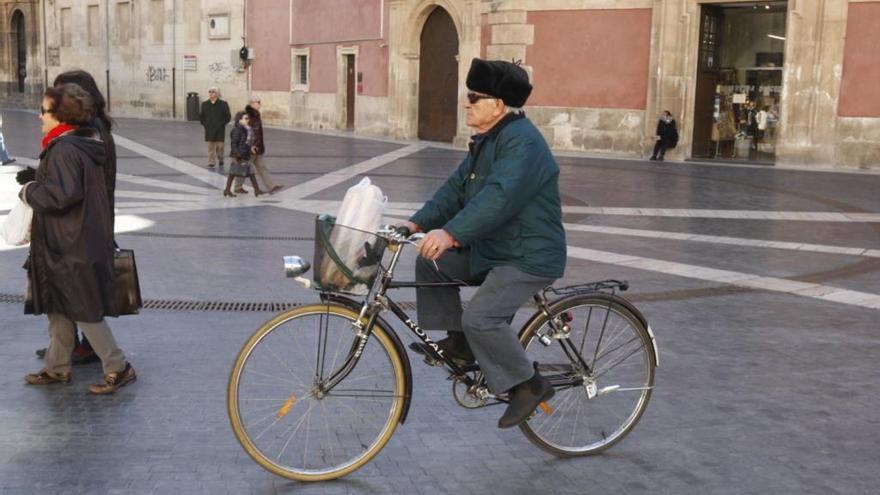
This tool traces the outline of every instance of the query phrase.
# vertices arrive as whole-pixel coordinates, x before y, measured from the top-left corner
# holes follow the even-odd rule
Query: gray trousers
[[[264,187],[267,192],[275,187],[275,183],[272,178],[266,166],[263,155],[253,155],[251,163],[256,172],[259,176],[263,183]],[[244,182],[245,177],[236,177],[234,183],[236,188],[240,188]]]
[[[60,314],[48,314],[49,345],[45,357],[45,369],[54,373],[69,372],[71,368],[71,357],[75,344],[75,334],[77,326],[81,330],[102,362],[103,370],[105,374],[124,370],[127,362],[122,350],[118,347],[111,331],[105,320],[95,323],[75,322]]]
[[[486,378],[488,386],[493,393],[502,393],[534,376],[534,369],[510,324],[518,309],[532,296],[551,283],[554,279],[531,275],[511,266],[497,266],[483,276],[473,277],[469,270],[469,249],[447,250],[437,261],[439,272],[433,263],[421,257],[416,260],[416,281],[421,282],[458,281],[481,285],[469,302],[466,309],[462,308],[459,288],[454,287],[444,288],[417,288],[417,308],[419,325],[428,330],[462,331]]]

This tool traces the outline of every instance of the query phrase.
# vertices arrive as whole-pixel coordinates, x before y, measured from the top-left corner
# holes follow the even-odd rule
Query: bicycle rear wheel
[[[537,446],[557,456],[566,457],[596,454],[609,448],[624,438],[640,419],[650,398],[654,379],[655,357],[651,336],[639,319],[614,296],[599,293],[568,297],[553,304],[550,319],[543,315],[531,321],[519,336],[530,360],[539,362],[539,370],[553,382],[557,392],[546,408],[520,427],[528,439]],[[569,331],[555,332],[549,323],[554,317],[565,323]]]
[[[236,437],[247,453],[262,467],[280,476],[301,481],[320,481],[341,477],[363,466],[386,445],[397,426],[405,404],[404,365],[386,330],[377,323],[356,367],[334,389],[323,389],[329,378],[357,348],[356,312],[337,304],[316,304],[281,313],[261,326],[244,345],[236,360],[230,376],[227,399],[229,417]]]

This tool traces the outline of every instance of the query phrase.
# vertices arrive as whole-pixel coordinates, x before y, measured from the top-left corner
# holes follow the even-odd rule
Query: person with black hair
[[[678,138],[678,133],[675,120],[673,118],[671,113],[667,110],[662,113],[658,121],[655,138],[655,145],[650,160],[654,160],[663,161],[666,151],[677,146]]]
[[[223,193],[224,197],[237,197],[231,190],[234,181],[237,177],[242,180],[246,177],[250,179],[253,186],[255,197],[265,193],[259,187],[252,169],[253,165],[251,161],[253,157],[254,139],[254,131],[249,124],[250,117],[244,110],[236,113],[234,120],[234,125],[230,133],[231,157],[234,159],[229,171],[225,188]]]

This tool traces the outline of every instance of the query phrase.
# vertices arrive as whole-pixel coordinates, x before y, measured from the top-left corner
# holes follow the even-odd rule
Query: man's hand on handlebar
[[[447,250],[454,247],[458,244],[454,238],[446,231],[442,229],[434,229],[427,233],[418,245],[418,249],[421,256],[431,261],[435,261]]]

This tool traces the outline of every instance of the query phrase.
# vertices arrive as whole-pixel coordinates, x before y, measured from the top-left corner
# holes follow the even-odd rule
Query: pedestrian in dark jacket
[[[18,196],[34,210],[29,258],[26,264],[31,296],[25,307],[26,314],[47,314],[49,321],[49,345],[43,370],[24,376],[31,386],[70,382],[71,351],[74,347],[75,331],[78,326],[88,338],[102,362],[104,373],[103,382],[88,387],[91,394],[108,394],[135,380],[136,374],[117,345],[104,317],[115,316],[112,306],[113,280],[113,250],[112,218],[104,168],[106,161],[105,146],[96,131],[88,126],[95,116],[93,98],[76,84],[64,84],[46,90],[42,103],[41,118],[44,137],[40,163],[33,180],[25,184]]]
[[[251,161],[253,167],[263,182],[266,191],[272,194],[282,189],[283,186],[275,183],[268,170],[264,156],[266,151],[265,147],[263,129],[260,110],[261,106],[261,101],[259,97],[253,96],[250,99],[245,111],[249,117],[249,124],[254,134],[254,141],[251,152],[252,156]],[[246,194],[248,192],[242,188],[243,178],[238,178],[236,181],[236,193]]]
[[[521,111],[532,89],[526,70],[509,62],[474,59],[467,77],[467,124],[478,132],[471,138],[470,151],[458,168],[434,195],[405,225],[411,230],[428,232],[419,245],[420,256],[416,265],[416,280],[424,282],[460,280],[481,285],[463,311],[457,288],[421,288],[417,290],[418,319],[425,329],[446,329],[449,337],[437,342],[445,355],[463,364],[478,361],[492,393],[510,392],[509,405],[497,425],[507,429],[525,421],[538,405],[553,396],[554,390],[547,378],[541,375],[529,360],[509,323],[519,307],[536,293],[563,275],[566,259],[565,233],[562,225],[558,167],[542,135]],[[427,354],[424,344],[418,343],[411,346],[416,352]]]
[[[95,117],[88,125],[98,132],[101,140],[104,144],[106,161],[103,167],[110,206],[111,211],[115,211],[115,191],[117,164],[115,142],[111,131],[112,127],[112,121],[106,111],[106,104],[105,100],[92,76],[88,72],[81,70],[71,70],[58,75],[53,82],[53,86],[69,83],[77,84],[87,92],[92,97],[95,107]],[[75,347],[72,354],[73,365],[90,363],[100,360],[85,337],[81,339],[77,334]],[[47,349],[43,348],[35,351],[40,358],[44,357]],[[111,215],[111,220],[115,227],[115,215]]]
[[[219,166],[223,167],[225,127],[230,121],[231,117],[230,109],[226,101],[220,99],[220,93],[218,87],[212,87],[208,89],[209,99],[203,102],[200,109],[200,121],[205,130],[205,141],[207,142],[208,158],[208,167],[212,169],[219,160]]]
[[[231,190],[234,179],[249,177],[254,188],[254,195],[258,196],[265,193],[259,187],[252,170],[252,151],[254,147],[254,132],[249,123],[249,116],[243,111],[235,114],[235,123],[230,133],[231,155],[233,162],[230,168],[224,192],[224,197],[237,197]]]
[[[664,156],[666,151],[677,146],[678,134],[675,121],[669,111],[664,111],[661,115],[657,125],[654,149],[650,160],[655,160],[664,161]]]

